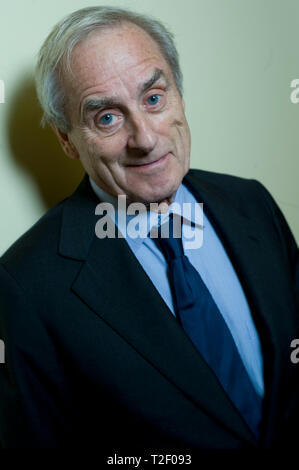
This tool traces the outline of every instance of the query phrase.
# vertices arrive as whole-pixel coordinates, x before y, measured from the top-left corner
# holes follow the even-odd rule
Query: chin
[[[135,202],[141,202],[145,203],[158,202],[162,201],[166,199],[173,198],[185,175],[188,169],[188,165],[186,161],[178,161],[170,152],[165,160],[153,167],[148,167],[131,168],[127,169],[127,176],[126,180],[127,192],[129,199]],[[131,192],[133,188],[135,192]]]
[[[175,160],[170,158],[168,164],[164,163],[162,168],[156,169],[154,171],[150,169],[142,169],[138,170],[138,174],[132,172],[126,182],[128,198],[135,202],[141,202],[147,204],[153,202],[159,202],[169,198],[173,198],[184,177],[186,172],[182,165]]]
[[[143,189],[139,194],[135,194],[132,199],[132,201],[134,197],[134,201],[141,202],[146,204],[153,203],[158,203],[169,199],[172,201],[179,186],[182,180],[178,178],[178,181],[167,182],[167,183],[161,186],[157,187],[151,187],[147,190]]]

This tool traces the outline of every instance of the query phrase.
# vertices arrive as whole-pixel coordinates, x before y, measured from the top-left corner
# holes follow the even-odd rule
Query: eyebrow
[[[157,69],[157,67],[154,71],[152,76],[151,77],[151,78],[141,85],[140,89],[140,93],[143,93],[153,86],[160,78],[164,78],[168,85],[168,81],[165,76],[164,72],[160,69]]]
[[[112,97],[104,97],[96,99],[87,99],[83,105],[82,115],[83,117],[83,121],[86,121],[86,118],[89,113],[95,110],[104,109],[102,108],[119,107],[123,104],[118,100]],[[164,78],[168,87],[169,83],[163,71],[156,68],[153,73],[151,77],[145,82],[139,86],[139,93],[142,94],[153,86],[160,78]]]
[[[122,104],[119,101],[112,98],[106,97],[102,97],[104,98],[94,99],[90,99],[85,102],[83,106],[83,120],[85,121],[88,114],[92,111],[101,109],[106,108],[114,107],[118,107]]]

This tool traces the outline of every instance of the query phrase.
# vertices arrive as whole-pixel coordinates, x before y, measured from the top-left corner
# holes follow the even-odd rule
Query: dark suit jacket
[[[4,448],[30,447],[96,448],[101,456],[141,451],[168,452],[194,452],[198,449],[286,448],[298,446],[299,394],[299,364],[293,364],[290,359],[292,339],[299,337],[299,266],[298,249],[283,216],[267,191],[256,181],[191,169],[184,181],[204,205],[204,209],[222,240],[239,277],[248,300],[261,342],[264,362],[265,391],[261,439],[257,441],[221,387],[217,379],[183,331],[137,260],[124,239],[98,239],[95,235],[95,207],[98,202],[86,177],[73,195],[53,208],[10,248],[0,260],[0,337],[5,340],[6,363],[0,366],[0,441]]]

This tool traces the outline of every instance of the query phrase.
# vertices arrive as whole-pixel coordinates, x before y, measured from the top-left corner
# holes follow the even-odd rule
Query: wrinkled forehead
[[[104,83],[112,79],[116,76],[122,76],[129,70],[142,64],[152,60],[161,63],[165,68],[169,67],[157,43],[146,32],[136,25],[129,23],[124,23],[117,25],[113,25],[100,30],[94,30],[75,46],[72,52],[70,59],[71,73],[67,71],[63,74],[65,84],[71,93],[78,92],[83,87],[87,88],[98,82]]]

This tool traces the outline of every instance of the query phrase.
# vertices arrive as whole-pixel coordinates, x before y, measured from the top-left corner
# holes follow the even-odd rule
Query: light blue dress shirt
[[[182,240],[185,254],[196,269],[207,286],[231,332],[245,367],[256,391],[260,397],[264,397],[263,364],[260,342],[246,298],[236,273],[220,240],[204,212],[202,205],[198,203],[187,187],[181,184],[177,191],[173,203],[169,208],[169,212],[162,214],[161,223],[167,221],[170,212],[183,214]],[[114,220],[129,246],[174,316],[175,315],[171,290],[167,275],[167,264],[163,255],[149,235],[135,238],[136,232],[128,230],[135,216],[127,215],[126,211],[119,212],[119,207],[117,199],[106,193],[90,179],[91,186],[101,201],[112,204],[115,209],[115,216]],[[158,221],[158,214],[148,211],[138,215],[139,226],[146,224],[147,228],[146,234]],[[194,210],[188,213],[184,209],[184,203],[193,208],[196,206],[197,214]],[[191,228],[189,220],[196,224]],[[194,239],[190,239],[193,230]]]

